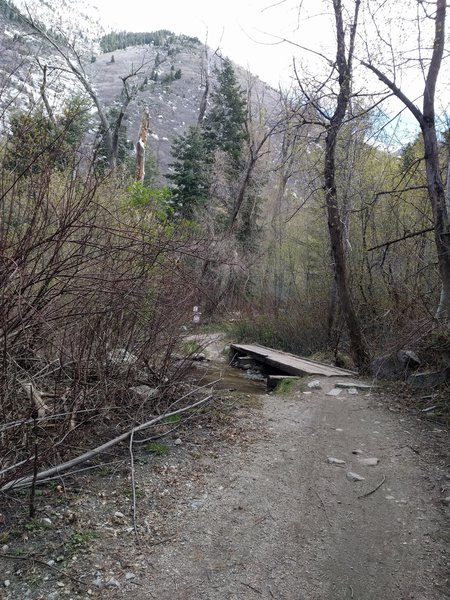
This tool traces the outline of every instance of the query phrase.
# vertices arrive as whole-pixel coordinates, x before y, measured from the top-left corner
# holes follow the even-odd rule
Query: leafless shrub
[[[40,463],[56,463],[71,454],[71,445],[79,445],[87,434],[103,435],[108,428],[135,424],[141,417],[164,410],[173,395],[185,365],[173,366],[172,355],[179,341],[183,325],[189,321],[196,289],[196,277],[188,270],[202,250],[203,244],[193,239],[192,232],[177,230],[173,224],[161,221],[149,208],[138,218],[123,208],[124,194],[111,178],[98,179],[92,168],[80,163],[58,170],[41,154],[21,173],[4,169],[0,176],[0,342],[2,360],[0,370],[0,481],[4,481],[32,471],[37,437]],[[129,389],[138,383],[158,391],[146,399],[138,398]]]

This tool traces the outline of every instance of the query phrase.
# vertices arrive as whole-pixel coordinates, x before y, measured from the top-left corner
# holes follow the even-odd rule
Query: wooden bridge
[[[293,376],[318,375],[330,377],[335,376],[346,377],[359,375],[355,372],[299,357],[295,355],[254,344],[231,344],[231,349],[234,350],[240,359],[248,358],[255,362],[272,368],[282,373]]]

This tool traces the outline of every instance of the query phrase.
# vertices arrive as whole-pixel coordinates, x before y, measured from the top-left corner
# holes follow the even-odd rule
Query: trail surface
[[[391,393],[342,390],[338,396],[327,396],[337,379],[307,377],[285,394],[268,393],[224,364],[221,336],[214,336],[207,352],[213,360],[213,380],[220,371],[226,376],[211,411],[166,437],[156,449],[142,445],[134,449],[135,486],[131,480],[131,462],[125,447],[106,460],[102,470],[83,472],[55,488],[45,487],[39,501],[39,519],[10,537],[0,549],[0,597],[9,600],[57,600],[81,598],[159,600],[440,600],[450,598],[448,577],[449,507],[442,502],[450,493],[449,457],[444,454],[449,432],[437,424],[427,423],[405,412]],[[321,389],[310,389],[306,383],[318,378]],[[365,459],[376,459],[373,466],[364,463]],[[353,482],[350,472],[362,478]],[[133,512],[132,489],[137,503]],[[140,536],[136,539],[133,522]]]
[[[199,499],[188,512],[182,512],[175,540],[153,555],[151,572],[134,595],[134,599],[224,600],[265,598],[283,600],[385,599],[436,600],[448,597],[448,564],[445,552],[445,516],[438,506],[439,492],[435,481],[444,475],[437,464],[430,466],[421,456],[419,434],[414,423],[389,412],[373,395],[350,395],[346,390],[336,397],[325,395],[333,386],[333,379],[321,378],[322,389],[305,394],[302,390],[286,395],[266,395],[260,419],[264,431],[245,452],[228,453],[204,482]],[[354,483],[346,477],[349,470],[365,478]],[[379,459],[377,466],[366,466],[360,460],[375,457]],[[345,465],[328,464],[328,456],[345,461]],[[369,495],[360,498],[385,480],[382,486]],[[431,441],[434,431],[428,430],[427,435]]]

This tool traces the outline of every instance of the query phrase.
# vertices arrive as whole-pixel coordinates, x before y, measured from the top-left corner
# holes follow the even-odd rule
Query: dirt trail
[[[134,594],[135,599],[221,600],[267,598],[282,600],[387,599],[435,600],[449,597],[446,586],[445,525],[443,513],[436,505],[439,490],[435,489],[434,478],[443,476],[437,465],[430,468],[416,451],[417,435],[414,424],[388,412],[371,397],[343,392],[335,398],[325,395],[333,386],[333,380],[322,378],[322,389],[306,395],[300,390],[293,394],[265,396],[262,418],[267,432],[245,452],[228,455],[205,481],[200,500],[179,517],[176,539],[153,555],[151,572]],[[375,456],[381,460],[377,466],[364,466],[358,459]],[[364,476],[365,481],[351,482],[345,477],[348,470]],[[376,491],[363,499],[357,497],[373,489],[385,476],[387,481]],[[326,463],[329,456],[347,461],[344,467]],[[351,454],[360,448],[362,455]]]
[[[449,432],[405,414],[389,411],[397,402],[378,392],[351,394],[345,389],[337,396],[326,395],[337,380],[320,377],[321,389],[307,388],[311,376],[286,393],[247,395],[240,409],[229,409],[242,395],[224,395],[223,406],[212,407],[217,415],[174,433],[172,438],[164,438],[170,453],[156,457],[136,448],[137,516],[140,546],[131,526],[130,467],[125,448],[116,471],[106,466],[103,474],[81,474],[55,496],[51,488],[44,490],[40,516],[50,517],[50,529],[25,532],[25,548],[18,537],[0,549],[11,557],[0,563],[0,597],[9,600],[55,600],[85,598],[149,600],[272,600],[438,600],[450,598],[448,575],[449,507],[441,503],[450,486],[449,460],[442,453]],[[216,363],[213,368],[227,370],[221,351],[222,338],[215,336],[207,351]],[[37,554],[41,560],[40,566],[11,555]],[[46,568],[44,562],[59,566],[75,580]],[[348,481],[348,471],[364,476],[363,481]],[[360,459],[378,457],[376,466],[363,465]],[[329,456],[346,462],[341,465],[328,463]],[[84,581],[85,587],[77,587],[76,580]]]

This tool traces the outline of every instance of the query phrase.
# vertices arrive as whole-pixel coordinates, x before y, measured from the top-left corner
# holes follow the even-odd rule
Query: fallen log
[[[142,431],[171,416],[178,415],[203,405],[214,396],[210,395],[205,398],[183,408],[167,413],[165,413],[132,429],[125,432],[119,436],[64,463],[40,472],[35,476],[32,475],[13,480],[7,483],[0,488],[0,492],[4,492],[19,488],[29,487],[34,481],[39,482],[55,475],[62,474],[72,467],[76,466],[94,457],[115,445],[132,437],[137,432]]]

